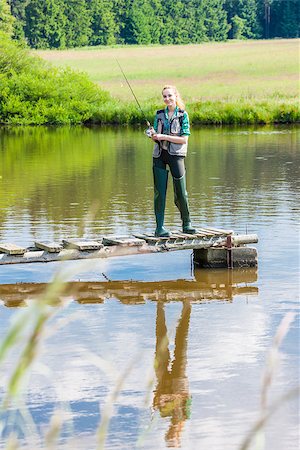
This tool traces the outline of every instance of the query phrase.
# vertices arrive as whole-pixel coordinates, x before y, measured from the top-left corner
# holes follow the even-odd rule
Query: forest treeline
[[[223,41],[229,39],[253,39],[278,37],[287,38],[299,37],[300,9],[298,0],[0,0],[0,30],[6,27],[10,28],[12,37],[17,40],[25,41],[33,48],[66,48],[86,46],[124,44],[182,44],[212,41]],[[8,17],[10,8],[13,18]]]

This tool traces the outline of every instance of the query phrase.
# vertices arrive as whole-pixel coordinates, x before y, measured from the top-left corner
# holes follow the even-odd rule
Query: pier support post
[[[230,248],[230,257],[228,260],[228,248],[224,247],[220,248],[196,249],[193,250],[193,254],[194,264],[200,267],[207,268],[226,268],[257,267],[257,252],[256,248],[252,247],[244,247],[234,247]]]

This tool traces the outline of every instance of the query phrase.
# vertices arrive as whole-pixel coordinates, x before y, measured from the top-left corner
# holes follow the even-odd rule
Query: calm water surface
[[[105,404],[121,375],[123,383],[114,401],[107,439],[108,449],[164,449],[171,446],[189,449],[232,450],[239,449],[244,438],[259,415],[261,380],[271,343],[279,323],[287,312],[297,312],[299,301],[299,153],[300,127],[193,129],[187,161],[188,187],[193,224],[229,228],[238,233],[258,233],[259,270],[229,271],[193,270],[190,251],[93,261],[88,267],[79,262],[0,266],[0,337],[3,338],[12,320],[27,311],[32,299],[59,270],[64,270],[72,281],[63,307],[52,321],[26,391],[27,414],[24,407],[0,415],[1,449],[12,430],[32,448],[45,448],[44,436],[52,415],[58,410],[63,424],[58,448],[96,449],[96,429],[104,414]],[[151,168],[151,144],[140,130],[85,128],[0,129],[0,240],[29,246],[37,239],[58,240],[81,236],[93,238],[105,234],[128,234],[154,230],[152,173]],[[260,437],[261,448],[269,450],[299,449],[299,401],[294,398],[287,402],[272,416]],[[299,321],[297,315],[280,348],[282,358],[267,399],[270,405],[299,383]],[[7,380],[14,367],[19,350],[17,349],[2,363],[0,393],[3,398]],[[169,186],[166,225],[174,231],[180,227],[179,213],[173,205],[171,183]]]

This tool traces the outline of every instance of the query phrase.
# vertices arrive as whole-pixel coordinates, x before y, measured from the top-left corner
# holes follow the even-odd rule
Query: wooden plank
[[[152,242],[150,243],[155,243],[155,244],[161,241],[165,242],[169,240],[171,238],[169,237],[157,237],[151,234],[146,233],[144,234],[135,234],[133,235],[137,238],[144,239],[147,243]]]
[[[179,245],[189,244],[194,241],[201,239],[202,240],[208,237],[216,236],[212,233],[198,234],[200,233],[194,234],[183,233],[179,231],[178,232],[174,232],[168,237],[156,237],[150,234],[134,235],[144,239],[149,245],[153,245],[169,244],[176,245],[181,246]]]
[[[213,236],[226,235],[228,234],[219,230],[214,230],[207,228],[201,227],[200,232],[200,233],[204,233],[208,236]]]
[[[172,234],[171,232],[170,236],[155,236],[154,234],[150,233],[145,233],[141,234],[134,234],[135,237],[140,237],[140,239],[154,239],[152,240],[159,241],[160,239],[164,239],[166,240],[170,239],[171,236],[172,238]],[[143,238],[142,237],[143,235]]]
[[[172,231],[170,237],[157,237],[152,234],[147,233],[141,234],[134,234],[134,236],[141,239],[145,239],[147,242],[150,240],[154,242],[157,242],[161,240],[167,241],[174,238],[181,238],[190,239],[206,237],[210,237],[215,236],[232,234],[234,232],[231,230],[224,230],[213,228],[206,228],[200,227],[202,228],[197,228],[197,233],[193,234],[188,233],[184,233],[180,230]]]
[[[63,248],[63,245],[61,244],[50,241],[35,241],[35,246],[39,249],[41,249],[47,251],[51,253],[56,253],[60,252]]]
[[[219,234],[224,235],[222,234],[229,235],[233,233],[233,230],[227,230],[211,227],[202,227],[201,229],[205,231],[211,231],[216,233],[214,234]]]
[[[171,238],[169,238],[171,242],[173,242],[179,245],[182,244],[183,244],[187,241],[186,240],[185,236],[180,233],[172,232]]]
[[[258,236],[255,234],[250,234],[248,235],[233,235],[232,238],[233,244],[236,246],[238,246],[242,244],[257,243],[258,241]]]
[[[207,229],[200,227],[202,228],[197,228],[197,233],[195,234],[202,236],[214,236],[216,233],[213,231],[206,228]]]
[[[18,246],[14,244],[8,243],[0,243],[0,251],[1,253],[5,253],[11,255],[23,255],[26,251],[26,249],[22,247]]]
[[[133,236],[140,239],[144,239],[144,241],[147,237],[147,235],[140,233],[135,233]]]
[[[145,239],[134,237],[136,236],[117,236],[110,235],[106,236],[103,236],[103,244],[106,245],[118,245],[133,246],[131,245],[137,246],[141,246],[145,243]]]
[[[175,231],[177,232],[170,232],[170,236],[165,237],[161,236],[156,236],[153,234],[148,233],[140,234],[134,234],[135,237],[146,240],[147,242],[150,241],[156,242],[163,241],[174,240],[180,237],[181,238],[182,237],[182,233]]]
[[[166,237],[156,237],[152,235],[144,235],[144,237],[143,238],[150,247],[154,247],[163,246],[171,242],[173,243],[174,242],[176,238]]]
[[[209,232],[200,231],[194,234],[185,233],[178,231],[176,235],[186,239],[193,239],[197,238],[210,237],[215,235],[215,233]]]
[[[102,248],[103,246],[102,242],[86,239],[74,238],[70,239],[64,239],[63,242],[64,247],[66,247],[70,249],[74,249],[82,251],[89,250],[97,250]],[[101,240],[102,241],[102,237]]]

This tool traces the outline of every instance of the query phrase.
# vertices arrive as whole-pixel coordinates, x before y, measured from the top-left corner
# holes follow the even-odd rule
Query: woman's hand
[[[159,141],[166,140],[166,135],[157,133],[156,133],[152,135],[152,139],[155,141]]]

